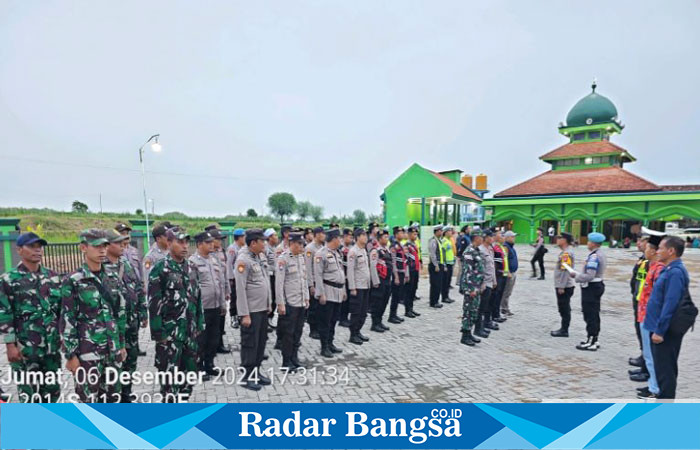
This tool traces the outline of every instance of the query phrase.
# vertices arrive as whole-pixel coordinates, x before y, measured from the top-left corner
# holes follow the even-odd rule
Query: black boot
[[[283,362],[281,368],[281,369],[286,370],[290,373],[292,373],[296,371],[297,370],[297,366],[290,360],[292,359],[283,358]]]
[[[329,350],[333,353],[335,354],[338,353],[342,353],[342,349],[339,348],[335,346],[336,345],[332,342],[331,341],[328,345]]]
[[[389,323],[398,324],[402,323],[403,320],[398,317],[399,316],[393,315],[389,317],[388,321]]]
[[[474,346],[475,342],[471,339],[471,333],[467,331],[463,331],[462,333],[462,337],[460,341],[460,343],[461,343],[468,346]]]
[[[373,321],[370,330],[371,331],[382,333],[385,331],[380,322]]]
[[[583,341],[575,347],[578,349],[581,350],[588,350],[588,349],[592,344],[592,336],[588,336],[586,341],[585,342]]]
[[[569,337],[569,335],[568,330],[562,327],[562,328],[550,332],[550,335],[553,337]]]
[[[322,356],[326,358],[333,358],[334,356],[332,352],[330,350],[328,345],[323,343],[321,351],[321,356]]]
[[[361,333],[361,331],[359,331],[358,330],[357,335],[362,341],[367,342],[370,340],[369,337],[366,336]]]
[[[320,333],[316,330],[311,330],[309,336],[313,339],[320,340]]]
[[[349,342],[352,343],[356,345],[361,345],[365,342],[355,333],[353,333],[350,335]]]
[[[384,329],[384,331],[389,331],[390,329],[389,327],[384,324],[380,320],[379,325],[380,327]]]
[[[480,343],[481,341],[482,340],[478,338],[473,334],[471,332],[471,331],[469,332],[472,340],[473,341],[476,343]]]

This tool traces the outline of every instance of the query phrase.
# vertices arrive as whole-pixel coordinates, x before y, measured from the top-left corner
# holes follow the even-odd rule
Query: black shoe
[[[492,320],[498,323],[502,323],[506,321],[507,319],[504,317],[497,317]]]
[[[240,327],[240,323],[237,316],[232,316],[231,319],[231,326],[232,328],[237,329]]]
[[[543,276],[541,276],[536,279],[538,280],[545,280],[545,277]]]
[[[452,299],[448,297],[448,298],[442,300],[443,303],[449,303],[447,304],[453,303],[456,301]]]
[[[203,371],[200,371],[201,375],[201,380],[206,382],[211,380],[211,376],[207,373]]]
[[[210,366],[206,368],[205,371],[208,375],[215,376],[220,376],[222,372],[220,368],[218,367]]]
[[[639,356],[634,358],[632,358],[632,357],[628,359],[628,363],[633,366],[638,367],[642,367],[644,363],[644,359],[642,355]]]
[[[325,357],[326,358],[333,358],[334,356],[330,349],[326,347],[323,347],[321,351],[321,356]]]
[[[264,360],[268,360],[269,359],[269,355],[268,354],[264,354],[262,359]]]
[[[227,354],[231,353],[231,348],[228,346],[222,345],[218,347],[216,351],[219,354]]]
[[[479,339],[472,334],[471,337],[472,341],[474,341],[476,343],[480,343],[481,341],[481,339]]]
[[[320,333],[316,330],[310,331],[310,335],[309,333],[310,338],[318,340],[320,340]]]
[[[375,324],[371,326],[370,331],[372,331],[382,333],[385,331],[383,327],[382,328],[379,324]]]
[[[389,323],[397,324],[401,324],[403,322],[396,316],[390,316],[388,320]]]
[[[285,364],[283,361],[282,367],[281,365],[280,370],[287,371],[287,373],[295,373],[299,367],[290,362],[286,362]]]
[[[463,333],[461,338],[460,343],[469,346],[475,346],[475,342],[471,339],[470,335],[466,333]]]
[[[258,378],[258,384],[264,386],[272,385],[271,384],[271,379],[265,376],[260,373],[259,372],[257,376]]]
[[[413,310],[410,312],[415,316],[417,317],[421,315],[421,314]]]
[[[349,342],[357,345],[361,345],[365,342],[356,334],[350,335]]]
[[[628,371],[628,375],[635,375],[639,374],[644,373],[643,369],[642,368],[638,368],[636,369],[629,369]]]
[[[419,317],[412,312],[413,311],[409,311],[405,313],[405,317],[412,318],[414,318]]]
[[[484,327],[493,330],[499,330],[499,325],[491,321],[489,321],[484,324]]]
[[[261,385],[251,380],[247,380],[243,385],[242,383],[242,387],[253,391],[258,391],[262,389]]]
[[[147,354],[147,352],[142,350],[139,350],[138,355],[139,357],[146,356]]]
[[[384,330],[385,331],[389,331],[390,329],[391,328],[385,325],[381,322],[379,324],[380,328],[381,326]]]
[[[637,394],[637,398],[642,399],[657,399],[658,397],[658,395],[650,392],[650,391],[647,390],[646,392],[638,392]]]
[[[555,330],[550,332],[550,335],[553,337],[569,337],[569,335],[568,330],[560,329],[559,330]]]
[[[473,334],[475,335],[482,338],[488,338],[489,336],[490,335],[483,330],[484,329],[479,329]]]
[[[351,320],[345,319],[338,322],[338,325],[344,327],[350,327],[351,323],[350,321]]]
[[[275,346],[274,344],[274,349],[277,350],[281,350],[281,343],[280,341],[276,341]]]
[[[336,347],[334,343],[330,343],[328,347],[329,349],[332,353],[337,354],[342,353],[343,350],[337,347]]]
[[[422,298],[416,295],[415,297],[414,295],[414,300],[419,300]]]
[[[364,335],[360,332],[358,330],[357,336],[362,340],[365,342],[368,342],[370,340],[369,337],[368,337]]]
[[[650,392],[648,386],[643,386],[645,387],[637,388],[636,387],[636,391],[639,393],[646,393]]]
[[[442,304],[438,303],[439,304],[430,305],[430,307],[435,308],[442,308],[443,306]]]
[[[640,382],[647,382],[651,376],[647,373],[640,373],[638,374],[634,374],[629,376],[629,377],[631,381]]]

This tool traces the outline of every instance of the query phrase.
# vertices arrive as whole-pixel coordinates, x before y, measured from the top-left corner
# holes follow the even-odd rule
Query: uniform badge
[[[150,260],[146,260],[144,264],[146,269],[150,269],[151,265],[151,261]]]
[[[316,259],[316,262],[320,262],[322,258],[319,256],[318,256],[314,259]]]
[[[280,260],[278,264],[279,269],[281,270],[283,269],[285,265],[285,261],[281,260]]]
[[[311,251],[307,251],[306,254],[307,257],[311,257],[312,253]]]
[[[237,269],[239,273],[243,273],[245,270],[245,264],[243,263],[241,263],[237,265]]]

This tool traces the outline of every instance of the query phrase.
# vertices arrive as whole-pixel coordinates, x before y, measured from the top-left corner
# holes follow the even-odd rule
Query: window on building
[[[591,139],[600,139],[601,135],[601,132],[599,131],[592,131],[594,132],[589,132],[588,138]]]
[[[601,162],[601,157],[593,157],[592,160],[592,164],[600,164]]]
[[[575,133],[573,136],[573,140],[576,141],[585,139],[585,133]]]

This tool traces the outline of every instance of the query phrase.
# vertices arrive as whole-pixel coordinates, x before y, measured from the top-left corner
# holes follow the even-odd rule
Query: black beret
[[[253,239],[260,240],[264,239],[264,234],[262,229],[254,228],[250,228],[252,229],[247,229],[245,232],[246,239]]]

